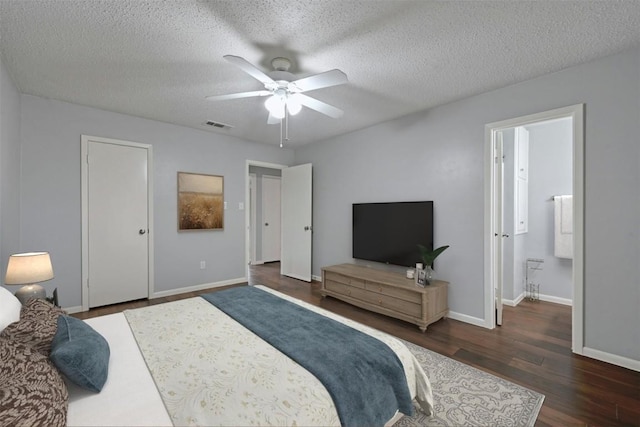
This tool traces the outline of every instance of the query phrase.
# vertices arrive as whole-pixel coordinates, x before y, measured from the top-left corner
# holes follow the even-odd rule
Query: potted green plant
[[[424,268],[426,271],[426,279],[428,283],[432,280],[433,264],[436,258],[450,246],[448,245],[442,246],[432,250],[427,249],[424,245],[418,244],[419,249],[421,258],[423,262]]]

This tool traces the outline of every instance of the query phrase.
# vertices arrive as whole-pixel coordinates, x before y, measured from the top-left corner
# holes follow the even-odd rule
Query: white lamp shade
[[[299,113],[301,111],[302,105],[299,100],[296,96],[296,94],[293,95],[288,97],[286,103],[288,111],[290,115],[295,115]]]
[[[5,284],[10,285],[18,285],[38,283],[52,279],[54,276],[50,256],[48,252],[31,252],[11,255],[9,259],[5,280]]]
[[[269,111],[271,115],[278,119],[284,118],[285,114],[285,102],[279,95],[274,95],[270,97],[265,101],[265,108]]]

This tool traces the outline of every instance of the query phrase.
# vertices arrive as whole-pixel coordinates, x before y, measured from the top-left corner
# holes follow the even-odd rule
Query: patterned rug
[[[416,408],[412,417],[404,417],[393,426],[396,427],[435,426],[533,426],[543,403],[544,395],[482,371],[452,359],[405,341],[406,345],[415,355],[430,380],[433,389],[435,414],[430,418]]]

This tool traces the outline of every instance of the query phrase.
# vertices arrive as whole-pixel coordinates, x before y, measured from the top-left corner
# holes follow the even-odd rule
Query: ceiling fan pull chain
[[[289,142],[288,131],[288,124],[289,114],[287,109],[285,109],[285,141]]]
[[[284,121],[280,120],[280,148],[284,147],[283,146],[283,122]]]

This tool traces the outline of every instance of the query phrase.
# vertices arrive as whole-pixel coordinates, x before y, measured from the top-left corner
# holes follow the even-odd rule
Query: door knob
[[[140,235],[144,235],[146,232],[146,230],[142,229],[140,229],[139,232]]]
[[[509,236],[509,234],[502,234],[502,237],[504,237],[508,238]]]
[[[265,223],[265,226],[268,226],[269,224],[270,223]]]
[[[310,226],[306,226],[305,225],[304,230],[307,231],[311,230],[311,227]]]

